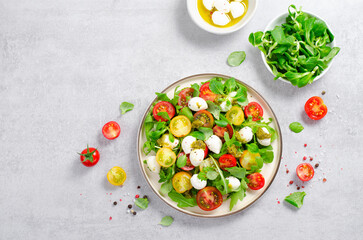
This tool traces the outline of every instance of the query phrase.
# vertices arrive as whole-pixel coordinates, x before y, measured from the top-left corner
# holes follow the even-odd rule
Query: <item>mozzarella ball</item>
[[[214,5],[217,10],[223,13],[227,13],[230,12],[231,7],[229,1],[227,0],[215,0]]]
[[[239,2],[236,2],[234,1],[230,3],[232,17],[235,18],[237,18],[243,15],[245,10],[244,5]]]
[[[237,92],[235,91],[233,91],[228,94],[228,98],[232,101],[232,98],[236,96],[237,94]]]
[[[193,111],[197,111],[204,110],[208,108],[208,104],[207,103],[203,98],[198,97],[194,97],[190,99],[188,103],[188,107]]]
[[[199,166],[202,162],[204,158],[204,156],[205,154],[203,149],[193,149],[190,153],[190,154],[189,158],[192,165],[196,167]]]
[[[239,180],[235,177],[231,176],[226,178],[228,181],[228,186],[232,191],[237,190],[240,186],[241,182],[240,184],[240,180]]]
[[[158,173],[160,172],[160,166],[156,160],[156,156],[148,156],[146,160],[148,168],[151,172]]]
[[[219,11],[215,11],[212,15],[212,20],[214,24],[221,26],[227,25],[230,21],[230,20],[229,16],[225,13]]]
[[[210,11],[213,9],[215,0],[203,0],[203,4],[206,9]]]
[[[197,140],[195,137],[191,136],[188,136],[184,138],[181,145],[183,150],[185,154],[189,154],[190,153],[192,149],[191,145]]]
[[[169,134],[165,134],[158,140],[158,144],[163,147],[168,147],[172,149],[176,147],[179,143],[179,140],[176,138],[174,138],[174,142],[171,142],[169,138]]]
[[[208,138],[205,142],[210,151],[215,152],[213,153],[219,154],[222,147],[222,143],[221,139],[217,136],[216,135],[212,135],[212,136]]]
[[[202,180],[198,178],[198,174],[194,174],[191,178],[190,181],[193,187],[198,190],[202,189],[207,186],[207,182],[206,180]]]
[[[262,145],[263,146],[269,146],[271,143],[271,138],[261,139],[257,138],[258,143]],[[262,130],[266,133],[269,134],[269,132],[266,127],[264,127],[260,129]]]
[[[220,104],[221,112],[225,112],[229,111],[232,107],[232,105],[230,101],[226,100],[227,101],[224,101]]]
[[[247,126],[239,130],[239,134],[240,134],[242,141],[243,139],[242,143],[247,143],[251,141],[253,137],[253,132],[251,128]]]

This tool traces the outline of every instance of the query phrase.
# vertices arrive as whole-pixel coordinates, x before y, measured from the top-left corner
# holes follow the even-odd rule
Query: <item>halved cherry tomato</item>
[[[301,181],[308,181],[312,179],[314,175],[314,170],[312,166],[308,163],[303,163],[299,165],[298,164],[296,171],[297,175]]]
[[[244,120],[244,116],[242,108],[238,106],[232,106],[232,108],[226,113],[226,117],[233,125],[237,125],[237,126],[242,124]]]
[[[263,115],[263,110],[261,106],[256,102],[250,102],[245,108],[244,110],[246,117],[251,116],[253,121],[257,121],[261,119]]]
[[[189,154],[187,154],[186,157],[187,157],[187,161],[185,166],[181,168],[182,170],[187,171],[193,170],[195,168],[191,163],[189,156]],[[181,155],[182,156],[186,154],[184,152],[180,152],[177,157],[178,159]]]
[[[255,173],[247,175],[247,177],[249,181],[247,185],[252,190],[258,190],[262,188],[265,184],[265,180],[262,174],[258,173]]]
[[[327,113],[327,106],[326,106],[321,98],[317,96],[313,96],[315,97],[312,97],[306,102],[305,107],[305,111],[309,117],[310,118],[314,120],[319,120],[323,118]]]
[[[91,167],[97,164],[99,160],[100,156],[100,155],[97,149],[93,148],[89,148],[87,144],[87,148],[85,149],[80,153],[79,152],[80,158],[80,159],[83,165],[87,167]]]
[[[214,135],[215,135],[221,138],[221,139],[223,143],[225,142],[224,137],[224,133],[227,132],[228,132],[230,140],[233,136],[233,129],[229,123],[226,127],[222,127],[218,126],[219,125],[214,126],[213,131]]]
[[[192,126],[190,121],[186,116],[182,115],[179,115],[181,116],[177,116],[171,120],[170,125],[170,130],[172,134],[176,137],[183,137],[189,134]]]
[[[204,167],[213,167],[214,165],[214,163],[212,159],[208,158],[206,160],[205,158],[199,166],[200,171],[202,171]]]
[[[172,166],[175,163],[176,159],[176,155],[171,149],[167,147],[163,147],[158,150],[156,156],[156,160],[159,164],[160,165],[167,168],[168,167]]]
[[[200,110],[194,114],[194,119],[196,120],[200,120],[203,124],[204,122],[203,127],[210,128],[212,128],[214,124],[214,119],[211,113],[206,110]]]
[[[112,140],[116,138],[120,135],[120,127],[118,123],[114,121],[110,121],[104,125],[102,129],[102,134],[103,132],[104,137],[110,140]]]
[[[207,186],[199,191],[197,194],[196,199],[198,205],[202,210],[209,211],[213,210],[217,208],[222,205],[223,201],[223,199],[222,195],[218,189],[214,187],[210,186]]]
[[[219,159],[219,164],[221,169],[226,171],[225,168],[229,168],[234,167],[237,165],[237,161],[235,157],[230,154],[226,154],[222,155]]]
[[[200,91],[199,97],[203,98],[204,100],[208,101],[208,100],[213,102],[217,96],[218,95],[214,93],[210,90],[209,86],[210,82],[206,82],[208,83],[205,83],[201,86]]]
[[[205,159],[208,154],[209,150],[207,146],[206,146],[204,151],[205,155],[204,157]]]
[[[179,96],[178,105],[181,106],[188,106],[188,102],[187,98],[193,96],[194,89],[192,88],[185,88],[177,95]]]
[[[258,153],[252,153],[247,150],[244,150],[242,154],[242,156],[239,160],[242,167],[248,170],[250,170],[252,166],[257,166],[256,157],[260,157],[260,154]]]
[[[173,118],[175,114],[175,110],[174,106],[170,103],[165,101],[161,101],[156,104],[153,109],[153,117],[154,117],[156,121],[163,121],[161,122],[169,121],[158,115],[156,115],[160,112],[166,112],[171,120]]]
[[[191,177],[192,177],[191,174],[182,171],[175,174],[172,179],[172,185],[176,192],[180,193],[184,193],[184,192],[189,190],[192,189],[192,185],[190,181]]]
[[[117,186],[121,185],[125,182],[126,178],[127,177],[125,172],[121,167],[115,166],[107,173],[107,178],[109,182],[113,185]]]

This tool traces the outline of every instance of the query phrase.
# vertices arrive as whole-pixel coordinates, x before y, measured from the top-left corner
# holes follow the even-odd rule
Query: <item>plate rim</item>
[[[140,137],[142,132],[143,124],[148,113],[152,105],[157,99],[156,96],[147,107],[141,119],[137,133],[136,144],[137,149],[138,163],[144,178],[154,193],[165,203],[172,208],[188,215],[196,217],[207,218],[217,218],[224,217],[236,214],[246,209],[255,203],[259,199],[263,196],[272,184],[279,170],[281,164],[281,160],[283,149],[282,137],[280,125],[274,111],[273,110],[270,105],[262,95],[249,85],[238,79],[234,78],[239,82],[246,86],[249,89],[259,96],[267,105],[271,110],[272,115],[276,123],[277,128],[277,132],[279,136],[280,154],[278,157],[278,165],[269,185],[264,189],[263,193],[251,202],[245,206],[238,210],[233,212],[228,212],[224,214],[218,215],[205,215],[197,213],[194,213],[182,208],[174,206],[165,200],[163,196],[157,191],[154,188],[148,179],[144,168],[141,162],[140,149]],[[176,84],[181,83],[191,78],[201,77],[208,76],[212,76],[226,78],[233,78],[227,75],[215,73],[202,73],[188,76],[178,80],[170,84],[160,92],[163,93],[173,85]]]

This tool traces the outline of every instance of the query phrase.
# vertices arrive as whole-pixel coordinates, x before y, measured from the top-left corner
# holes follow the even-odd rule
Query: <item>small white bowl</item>
[[[240,29],[248,23],[252,18],[257,8],[258,0],[249,0],[248,3],[248,7],[246,15],[237,23],[234,25],[230,27],[225,28],[221,28],[214,26],[211,25],[204,20],[201,16],[198,10],[198,0],[187,0],[187,6],[188,12],[190,16],[195,23],[197,25],[204,30],[209,32],[212,33],[220,35],[228,34],[236,31]]]
[[[275,18],[269,22],[264,31],[265,32],[269,30],[273,30],[275,26],[281,26],[281,24],[286,23],[286,18],[287,18],[289,14],[285,13]],[[331,33],[335,36],[330,27],[325,20],[318,16],[309,12],[305,11],[304,12],[309,15],[325,22],[327,26]],[[333,61],[333,59],[328,65],[328,67],[319,75],[312,82],[316,81],[325,75],[326,73],[330,68]],[[271,74],[275,76],[272,71],[272,70],[268,64],[267,64],[265,56],[263,52],[261,52],[261,56],[264,63],[266,67]],[[335,37],[334,40],[330,43],[326,45],[332,48],[336,46]],[[291,84],[291,82],[287,80],[280,77],[279,80],[286,82]]]

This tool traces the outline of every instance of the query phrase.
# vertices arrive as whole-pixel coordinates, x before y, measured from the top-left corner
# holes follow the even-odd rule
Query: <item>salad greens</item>
[[[233,67],[238,66],[245,60],[246,56],[246,55],[245,51],[234,51],[236,52],[232,52],[229,56],[227,60],[228,64]]]
[[[298,208],[300,208],[302,207],[304,198],[306,194],[305,192],[295,192],[285,197],[285,199],[284,200],[294,206]]]
[[[163,226],[169,226],[173,223],[174,219],[170,216],[167,216],[163,217],[159,224]]]
[[[259,48],[264,54],[267,62],[275,76],[274,80],[281,77],[291,82],[293,86],[303,87],[310,83],[327,68],[332,59],[340,52],[340,47],[330,47],[329,45],[335,38],[323,21],[312,16],[297,9],[294,5],[290,5],[288,9],[289,14],[285,23],[280,26],[276,26],[272,31],[250,33],[249,42],[254,46]]]
[[[127,102],[122,102],[120,106],[121,114],[124,114],[129,111],[133,110],[134,106],[134,104]]]
[[[148,200],[147,198],[138,198],[136,199],[135,200],[135,205],[142,209],[146,209],[148,206],[149,201]]]
[[[296,133],[300,133],[304,128],[301,123],[297,122],[294,122],[289,125],[290,130]]]
[[[271,143],[278,138],[275,129],[270,126],[272,119],[261,119],[254,121],[252,115],[244,116],[243,109],[248,104],[247,91],[246,87],[233,78],[227,79],[215,77],[201,85],[197,83],[192,84],[189,88],[175,89],[173,96],[169,96],[164,93],[156,93],[158,99],[152,106],[144,121],[144,131],[146,138],[143,148],[145,155],[156,154],[155,159],[161,170],[156,171],[159,175],[159,182],[161,186],[159,191],[161,195],[169,197],[172,201],[176,202],[178,207],[188,207],[201,206],[196,194],[206,188],[196,188],[192,180],[192,176],[198,175],[194,178],[206,183],[206,187],[211,187],[230,200],[230,210],[245,197],[249,182],[248,175],[260,172],[264,165],[273,162],[274,154]],[[197,165],[190,154],[185,154],[183,139],[192,135],[196,140],[190,144],[190,148],[209,150],[207,155],[203,156],[202,162]],[[190,131],[181,137],[173,131],[172,121],[177,117],[183,117],[185,121],[190,121]],[[165,165],[158,163],[158,153],[167,147],[170,154],[170,148],[176,159],[171,158],[171,164]],[[171,115],[165,111],[155,112],[153,108],[161,101],[170,103],[176,112]],[[187,104],[190,99],[196,97],[203,100],[208,108],[195,112],[195,107]],[[257,138],[257,132],[266,127],[270,144],[261,146]],[[220,141],[220,151],[212,150],[213,146],[206,144],[214,137]],[[223,166],[221,160],[222,155],[235,159],[235,164]],[[243,140],[242,128],[251,130],[251,139]],[[181,174],[191,177],[189,179],[175,181],[174,177]],[[232,107],[240,110],[240,116],[234,113]],[[147,160],[143,162],[148,165],[149,171],[153,168]],[[200,113],[204,111],[202,117],[198,118],[196,112]],[[238,125],[234,124],[237,117],[241,120]],[[155,117],[162,117],[164,121],[157,121]],[[178,184],[184,184],[182,189],[178,189]],[[168,148],[161,140],[167,140]],[[200,124],[196,124],[197,121],[205,121]],[[243,161],[245,154],[247,163]],[[206,83],[209,89],[205,90]],[[187,103],[182,106],[181,102]]]

